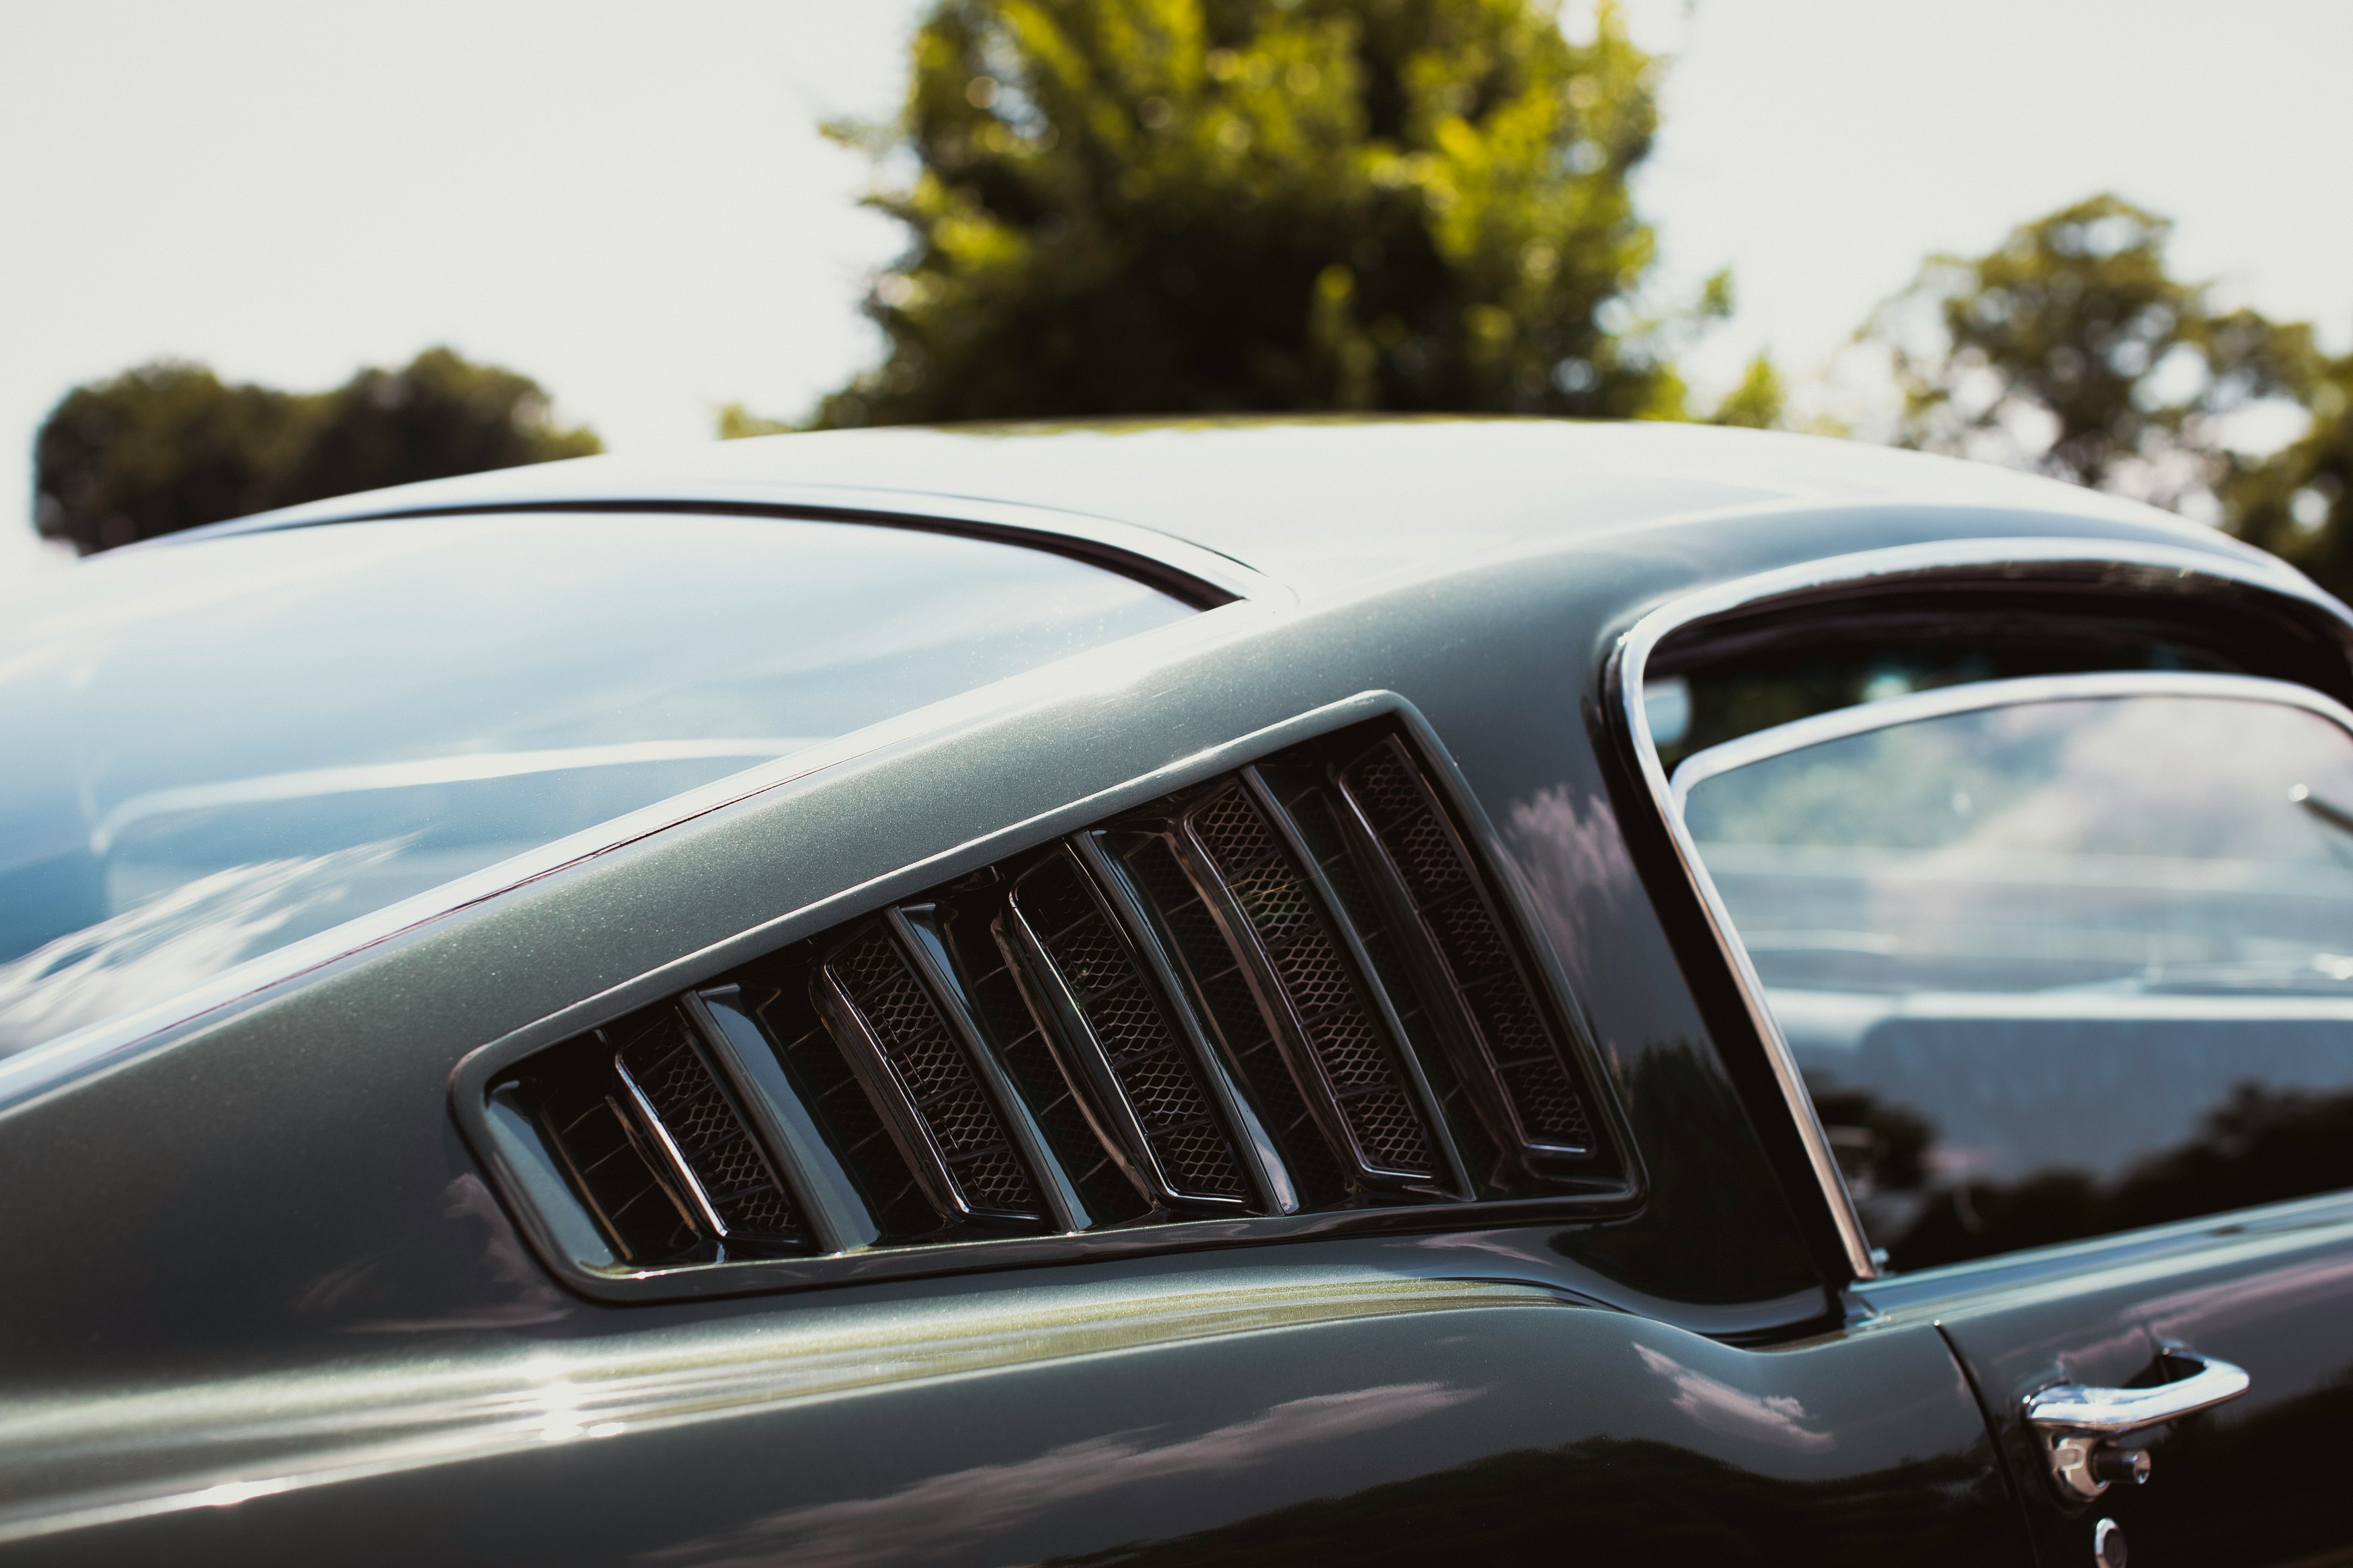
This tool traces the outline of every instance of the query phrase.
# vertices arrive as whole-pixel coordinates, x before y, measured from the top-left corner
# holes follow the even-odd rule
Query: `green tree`
[[[2261,462],[2236,461],[2222,488],[2229,526],[2242,538],[2288,559],[2340,598],[2353,601],[2353,354],[2327,363],[2312,378],[2304,401],[2312,421],[2304,437]]]
[[[49,414],[36,437],[35,522],[43,536],[69,541],[83,553],[268,508],[301,440],[302,412],[296,398],[265,387],[223,384],[208,368],[181,362],[160,362],[69,392]]]
[[[732,402],[719,405],[714,412],[714,422],[717,437],[723,441],[792,432],[797,427],[788,421],[769,418],[754,413],[742,402]]]
[[[2170,222],[2111,195],[2101,195],[2018,226],[2000,247],[1981,257],[1932,256],[1911,289],[1879,309],[1862,335],[1887,346],[1905,400],[1899,437],[1905,445],[2023,464],[2085,485],[2117,489],[2171,505],[2209,503],[2232,469],[2219,422],[2263,399],[2297,395],[2311,385],[2316,363],[2308,326],[2274,324],[2251,310],[2217,311],[2210,286],[2176,279],[2165,263]]]
[[[283,504],[396,484],[594,454],[603,449],[601,441],[586,427],[561,428],[554,424],[549,397],[534,380],[501,366],[472,363],[445,347],[427,349],[400,370],[364,369],[318,402],[308,440],[290,474]]]
[[[36,438],[36,526],[44,536],[69,541],[85,553],[269,508],[399,483],[595,453],[602,445],[591,430],[556,426],[544,392],[532,379],[501,367],[472,363],[447,348],[433,348],[399,370],[367,369],[326,394],[295,394],[252,384],[227,384],[201,364],[164,361],[69,391],[46,419]]]
[[[1634,46],[1607,3],[1589,41],[1571,41],[1543,0],[942,0],[916,34],[906,109],[891,126],[829,128],[871,151],[890,182],[869,200],[908,226],[910,246],[864,304],[888,342],[884,363],[819,405],[818,425],[1166,412],[1340,409],[1448,410],[1674,416],[1684,403],[1671,360],[1687,332],[1730,306],[1722,279],[1684,309],[1646,316],[1641,296],[1655,242],[1632,205],[1627,178],[1651,147],[1657,61]]]
[[[1787,390],[1780,373],[1768,355],[1760,352],[1748,363],[1742,378],[1719,402],[1707,418],[1710,423],[1738,427],[1769,429],[1782,425],[1787,412]]]

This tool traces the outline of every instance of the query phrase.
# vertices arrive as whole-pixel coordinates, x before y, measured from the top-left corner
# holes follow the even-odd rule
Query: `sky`
[[[719,403],[793,417],[878,353],[855,303],[899,243],[893,225],[857,206],[864,163],[816,134],[823,117],[890,114],[900,96],[915,0],[709,0],[661,7],[613,0],[409,0],[396,7],[324,6],[269,0],[0,0],[0,575],[42,567],[29,528],[30,442],[42,416],[70,385],[167,354],[206,362],[226,377],[313,390],[439,342],[526,372],[617,450],[709,440]],[[1660,142],[1637,192],[1662,240],[1661,290],[1686,290],[1729,265],[1740,309],[1688,362],[1701,394],[1723,388],[1759,347],[1801,376],[1825,367],[1875,302],[1902,288],[1930,251],[1989,249],[2014,223],[2105,188],[2174,216],[2176,268],[2276,317],[2316,320],[2332,349],[2353,347],[2353,204],[2341,200],[2337,150],[2353,144],[2353,99],[2337,79],[2353,53],[2353,4],[2316,0],[1631,0],[1637,40],[1670,54]],[[1590,0],[1570,0],[1566,26],[1589,26]]]

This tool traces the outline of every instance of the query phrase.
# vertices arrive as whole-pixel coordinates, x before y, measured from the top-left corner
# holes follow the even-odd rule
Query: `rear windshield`
[[[529,514],[338,524],[121,552],[29,582],[0,607],[0,1054],[157,1002],[237,963],[647,805],[928,703],[1190,615],[1178,600],[1087,564],[1017,546],[897,529],[763,518]]]

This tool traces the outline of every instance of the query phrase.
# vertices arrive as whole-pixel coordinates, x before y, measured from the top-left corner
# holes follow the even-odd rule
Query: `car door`
[[[1747,734],[1683,757],[1672,773],[1673,805],[1835,1149],[1886,1276],[1856,1290],[1876,1310],[1933,1317],[1969,1371],[2045,1563],[2104,1562],[2288,1564],[2353,1560],[2353,1512],[2343,1507],[2346,1418],[2353,1414],[2353,712],[2306,686],[2225,673],[2146,670],[1981,680],[1837,710]]]

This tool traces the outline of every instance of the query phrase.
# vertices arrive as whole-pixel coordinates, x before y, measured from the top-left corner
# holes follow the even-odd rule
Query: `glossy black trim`
[[[1261,1206],[1270,1213],[1291,1214],[1302,1207],[1293,1184],[1275,1144],[1249,1100],[1237,1086],[1231,1068],[1208,1035],[1155,925],[1124,868],[1102,847],[1099,833],[1090,831],[1072,836],[1070,846],[1095,880],[1098,890],[1116,907],[1113,924],[1126,935],[1202,1075],[1204,1085],[1226,1125],[1234,1131],[1232,1145]]]
[[[1091,1223],[1090,1215],[1053,1154],[1028,1104],[1011,1085],[1007,1071],[976,1026],[975,1008],[958,983],[933,917],[936,911],[932,906],[894,905],[883,914],[919,982],[930,992],[934,1007],[963,1050],[1021,1162],[1027,1168],[1056,1230],[1083,1231]]]
[[[1111,1066],[1109,1054],[1022,905],[1020,879],[1008,895],[1008,910],[1024,934],[1023,955],[1055,993],[1054,1015],[1085,1055],[1083,1075],[1118,1121],[1155,1204],[1173,1212],[1214,1215],[1259,1209],[1285,1212],[1273,1196],[1277,1183],[1261,1165],[1250,1135],[1254,1131],[1215,1053],[1206,1049],[1198,1021],[1184,1003],[1168,962],[1129,889],[1088,832],[1073,836],[1061,851],[1066,866],[1126,953],[1131,969],[1143,981],[1210,1108],[1211,1115],[1250,1190],[1249,1196],[1215,1196],[1180,1192],[1165,1168],[1125,1087]]]
[[[732,984],[687,992],[680,999],[689,1019],[702,1034],[707,1059],[716,1067],[746,1125],[781,1180],[811,1235],[812,1249],[821,1253],[845,1252],[871,1244],[879,1234],[849,1177],[792,1092],[781,1071],[759,1058],[773,1056],[762,1039],[756,1047],[738,1031],[758,1031],[758,1022],[738,1005],[739,986]]]
[[[1399,931],[1400,955],[1419,985],[1454,1004],[1428,1010],[1460,1078],[1497,1142],[1536,1174],[1579,1173],[1603,1153],[1600,1117],[1588,1109],[1593,1135],[1584,1146],[1548,1142],[1529,1132],[1488,1040],[1472,1016],[1470,1001],[1439,946],[1437,936],[1406,881],[1403,868],[1375,829],[1366,804],[1347,783],[1342,763],[1329,769],[1328,784],[1344,809],[1335,813],[1343,836],[1349,840],[1386,919]],[[1595,1094],[1577,1071],[1585,1066],[1567,1042],[1576,1032],[1563,1027],[1546,1003],[1542,985],[1529,980],[1525,941],[1519,924],[1493,906],[1492,874],[1482,876],[1476,858],[1441,803],[1433,815],[1452,853],[1470,873],[1470,887],[1461,896],[1476,900],[1486,911],[1533,1005],[1537,1009],[1581,1101],[1591,1101]],[[1416,795],[1427,795],[1428,786],[1418,761],[1391,737],[1380,744],[1406,769]]]

